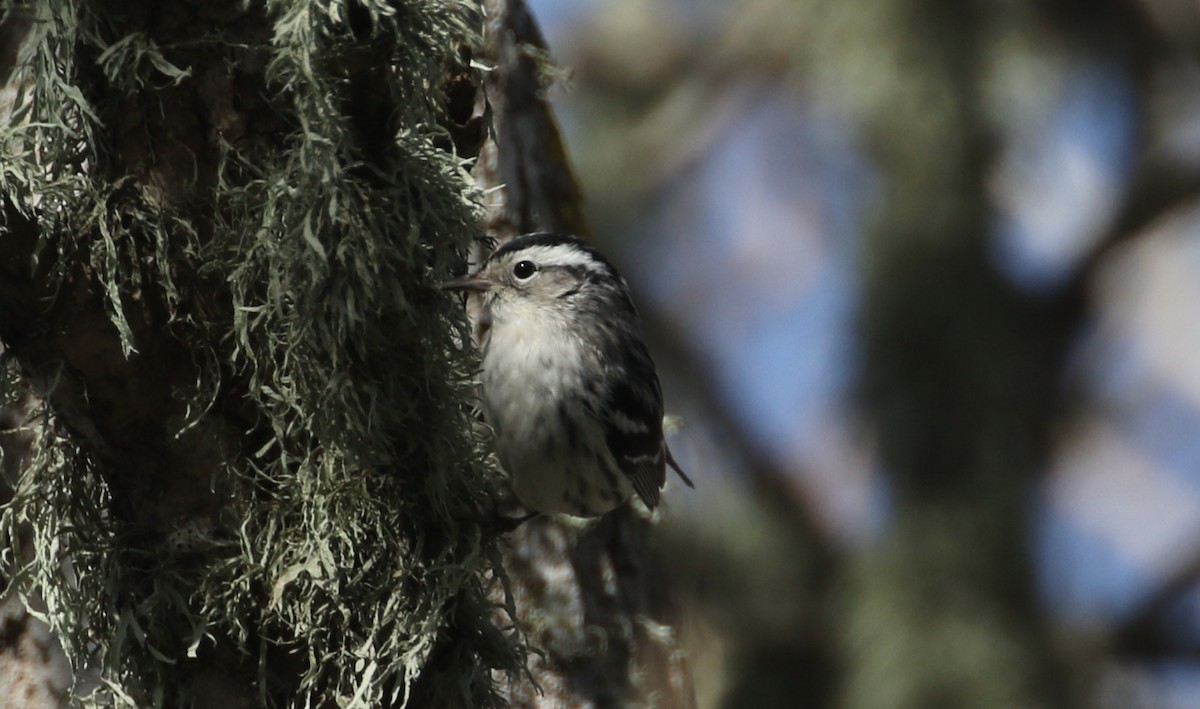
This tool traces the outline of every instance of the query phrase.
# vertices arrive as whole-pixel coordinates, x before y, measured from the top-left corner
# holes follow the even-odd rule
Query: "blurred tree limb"
[[[835,696],[842,672],[836,646],[838,597],[848,555],[838,546],[815,501],[790,471],[762,451],[745,425],[714,392],[715,376],[696,353],[677,324],[653,307],[641,308],[651,346],[669,365],[674,376],[688,383],[686,391],[724,449],[723,455],[737,462],[749,495],[745,512],[755,519],[738,521],[739,529],[729,529],[722,525],[699,523],[668,537],[670,564],[683,584],[680,591],[693,612],[723,632],[729,646],[721,649],[732,667],[721,702],[726,709],[786,706],[800,696],[812,706],[825,706]],[[736,549],[735,537],[749,533],[762,535],[756,550]]]
[[[1156,221],[1200,201],[1200,165],[1168,159],[1151,153],[1140,156],[1132,178],[1125,188],[1120,207],[1107,230],[1100,236],[1097,246],[1090,251],[1079,268],[1071,288],[1082,290],[1087,289],[1116,252],[1125,245],[1149,232]]]
[[[1155,107],[1164,112],[1167,91],[1181,89],[1157,75],[1184,67],[1194,70],[1200,65],[1200,7],[1168,0],[1118,0],[1102,3],[1100,8],[1079,6],[1066,0],[1057,0],[1041,4],[1059,31],[1091,51],[1105,55],[1122,54],[1136,83],[1142,130],[1134,167],[1115,215],[1078,271],[1070,289],[1085,293],[1116,254],[1133,241],[1153,232],[1155,223],[1200,201],[1200,163],[1193,156],[1175,154],[1167,134],[1174,127],[1171,115],[1153,115]],[[1200,550],[1178,565],[1128,618],[1109,630],[1109,651],[1116,660],[1200,659],[1200,645],[1174,628],[1169,615],[1200,582]],[[1190,113],[1174,120],[1191,122]]]
[[[1200,581],[1200,550],[1183,563],[1123,622],[1110,633],[1111,652],[1119,659],[1155,660],[1189,658],[1196,660],[1200,659],[1200,643],[1172,623],[1170,616],[1185,600],[1186,594],[1193,592]]]
[[[1171,86],[1158,75],[1165,71],[1198,64],[1197,45],[1168,40],[1174,29],[1200,26],[1200,11],[1193,5],[1184,14],[1191,18],[1174,28],[1164,26],[1169,0],[1105,0],[1099,3],[1081,3],[1074,0],[1042,0],[1033,5],[1063,39],[1086,56],[1114,60],[1129,75],[1134,95],[1129,107],[1134,113],[1137,133],[1133,169],[1123,189],[1119,205],[1106,230],[1095,239],[1097,244],[1084,258],[1069,289],[1086,290],[1112,256],[1123,245],[1147,232],[1153,222],[1200,199],[1200,161],[1172,153],[1165,133],[1174,127],[1162,109],[1164,89]]]

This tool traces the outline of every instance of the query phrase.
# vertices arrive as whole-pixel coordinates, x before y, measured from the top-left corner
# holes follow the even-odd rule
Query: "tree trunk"
[[[894,521],[886,542],[856,565],[845,647],[849,650],[848,707],[1070,707],[1066,678],[1057,661],[1036,597],[1028,556],[1026,509],[1036,474],[1045,466],[1065,354],[1082,316],[1082,302],[1074,293],[1042,299],[1020,292],[997,273],[988,259],[987,238],[993,226],[986,186],[994,154],[983,114],[983,12],[968,4],[898,0],[872,5],[874,94],[866,100],[875,153],[887,184],[884,205],[869,234],[861,334],[863,346],[862,392],[894,495]]]
[[[473,41],[471,6],[324,2],[46,2],[31,4],[30,62],[11,78],[25,90],[3,134],[0,337],[23,386],[44,397],[45,407],[32,421],[41,438],[3,514],[8,543],[25,562],[12,569],[9,590],[41,598],[77,672],[92,666],[105,684],[96,699],[143,706],[353,705],[488,706],[500,703],[490,672],[517,672],[520,646],[492,623],[487,593],[498,577],[496,541],[484,530],[495,489],[464,402],[471,389],[462,315],[435,282],[456,270],[477,233],[455,157],[439,147],[443,81],[460,70],[459,47]]]
[[[512,608],[532,648],[529,667],[533,682],[521,681],[506,685],[506,697],[513,707],[692,707],[694,702],[691,679],[676,630],[680,617],[650,517],[632,501],[598,520],[571,522],[539,517],[519,527],[504,550],[504,566],[511,582]],[[487,85],[487,98],[495,118],[495,144],[487,146],[476,171],[482,187],[495,189],[487,216],[488,233],[502,240],[530,231],[550,231],[587,236],[581,196],[550,109],[545,100],[539,64],[548,49],[535,20],[521,0],[499,0],[488,3],[488,50],[495,67]]]

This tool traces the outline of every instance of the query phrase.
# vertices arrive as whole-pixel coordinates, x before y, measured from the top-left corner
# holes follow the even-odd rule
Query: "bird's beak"
[[[473,274],[442,282],[440,286],[443,290],[460,291],[470,291],[483,292],[491,290],[491,282],[477,274]]]

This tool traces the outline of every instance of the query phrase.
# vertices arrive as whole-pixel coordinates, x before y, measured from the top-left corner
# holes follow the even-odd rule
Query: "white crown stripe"
[[[530,260],[540,267],[581,267],[594,272],[610,273],[609,267],[602,261],[595,257],[589,252],[572,246],[562,245],[535,245],[505,254],[511,261]]]

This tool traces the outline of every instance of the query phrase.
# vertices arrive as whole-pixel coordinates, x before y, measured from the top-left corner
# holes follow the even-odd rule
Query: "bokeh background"
[[[886,3],[767,0],[529,0],[560,69],[550,93],[587,201],[596,240],[626,274],[642,304],[669,406],[681,423],[670,439],[676,456],[697,482],[695,491],[672,485],[664,527],[686,617],[684,629],[700,706],[752,706],[790,696],[804,707],[812,663],[830,663],[829,674],[855,676],[837,638],[840,623],[811,616],[837,613],[842,581],[819,578],[828,555],[842,568],[886,545],[894,523],[895,497],[858,384],[865,352],[860,344],[868,238],[889,179],[878,163],[868,128],[876,82],[905,82],[906,66],[881,75],[870,70],[875,37],[915,30],[889,26]],[[988,263],[1008,286],[1032,302],[1054,299],[1084,279],[1084,313],[1061,368],[1049,454],[1022,495],[1023,545],[1042,628],[1057,660],[1052,675],[1077,705],[1112,707],[1200,707],[1200,277],[1200,4],[1178,0],[1093,3],[987,3],[975,30],[987,43],[976,92],[994,150],[986,174]],[[813,697],[844,697],[844,682],[835,681]],[[915,29],[937,43],[951,25]],[[751,690],[764,676],[778,679],[778,692]],[[833,606],[810,601],[829,582]],[[771,669],[747,680],[747,666]]]

